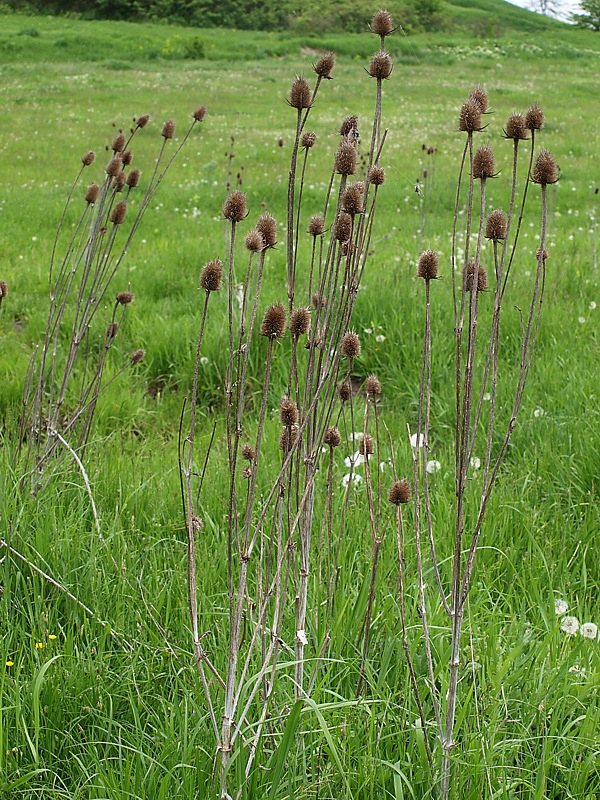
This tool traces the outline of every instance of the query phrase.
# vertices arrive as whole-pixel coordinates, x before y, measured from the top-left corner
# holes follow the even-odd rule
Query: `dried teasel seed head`
[[[333,449],[341,444],[341,435],[339,429],[335,426],[330,426],[325,433],[323,441],[325,445]]]
[[[145,350],[140,348],[136,350],[132,353],[130,357],[130,361],[132,364],[136,364],[140,362],[145,356]]]
[[[173,138],[175,131],[175,122],[173,119],[169,119],[164,122],[162,129],[161,135],[165,140]]]
[[[335,65],[335,55],[331,52],[326,52],[316,62],[313,67],[315,73],[322,78],[329,79],[331,78],[331,73]]]
[[[284,396],[281,400],[280,405],[280,420],[283,425],[288,428],[297,424],[299,415],[296,403],[288,396]]]
[[[370,76],[381,80],[389,78],[393,69],[393,60],[391,54],[385,51],[379,51],[372,56],[367,72]]]
[[[341,402],[344,403],[348,402],[350,399],[352,394],[350,384],[345,381],[339,385],[338,390],[338,396]]]
[[[242,455],[243,459],[252,462],[256,457],[256,453],[253,447],[249,444],[244,444],[242,448]]]
[[[400,479],[393,484],[388,495],[388,499],[391,504],[398,505],[409,503],[411,496],[411,484],[405,479]]]
[[[124,306],[128,305],[133,302],[135,297],[133,292],[129,291],[122,291],[117,294],[115,299],[116,303]]]
[[[202,105],[195,110],[192,115],[193,119],[198,122],[202,122],[206,114],[207,110],[206,106]]]
[[[315,237],[319,236],[323,234],[325,229],[325,223],[324,219],[322,215],[318,214],[319,215],[313,215],[310,221],[308,228],[308,232],[311,236]]]
[[[119,326],[117,322],[113,322],[108,325],[106,331],[106,340],[110,341],[115,338],[117,334]]]
[[[532,173],[532,181],[538,184],[544,185],[556,183],[559,179],[559,173],[558,166],[552,155],[548,151],[543,149],[538,154]]]
[[[318,293],[314,293],[311,299],[313,306],[316,309],[325,308],[327,304],[327,299]]]
[[[246,235],[245,240],[245,245],[248,250],[253,253],[262,251],[264,247],[264,240],[262,235],[257,229],[253,229]]]
[[[8,296],[8,287],[7,283],[3,280],[0,280],[0,305],[4,298]]]
[[[352,216],[363,213],[363,201],[362,197],[361,186],[352,183],[345,191],[342,200],[342,204],[343,210]]]
[[[391,14],[386,10],[381,9],[376,12],[372,18],[371,27],[373,33],[382,37],[391,34],[394,30],[393,22]]]
[[[84,166],[89,166],[92,164],[95,159],[96,155],[94,151],[90,150],[83,155],[81,160]]]
[[[89,204],[93,204],[96,202],[99,192],[100,188],[97,183],[92,183],[88,188],[85,197],[85,201]]]
[[[352,256],[355,251],[355,244],[351,240],[347,240],[340,243],[340,251],[343,256]]]
[[[274,248],[277,243],[277,224],[275,218],[271,215],[267,213],[262,214],[257,223],[256,228],[263,237],[265,248]]]
[[[131,150],[128,150],[121,153],[122,164],[124,168],[125,167],[130,166],[133,160],[133,154]]]
[[[496,209],[489,214],[486,224],[485,236],[489,239],[495,241],[506,239],[507,220],[506,215],[501,209]]]
[[[193,532],[197,532],[204,528],[203,520],[199,516],[195,515],[191,515],[190,520],[191,529]]]
[[[359,453],[364,456],[367,457],[374,453],[374,442],[373,437],[369,434],[365,434],[361,441],[359,443]]]
[[[485,89],[481,86],[476,86],[469,95],[468,100],[476,103],[480,110],[482,114],[486,113],[489,109],[489,101],[487,93]]]
[[[114,191],[118,193],[122,191],[126,182],[127,177],[125,172],[121,171],[114,179],[113,186]]]
[[[317,137],[314,132],[305,132],[301,138],[301,147],[307,150],[311,148],[315,145]]]
[[[122,161],[120,156],[114,156],[110,161],[106,168],[106,174],[110,177],[116,177],[122,170]]]
[[[526,139],[528,135],[525,118],[521,113],[514,113],[509,116],[504,131],[505,136],[507,139],[511,139],[515,141]]]
[[[350,115],[344,119],[340,126],[340,135],[344,137],[348,137],[354,132],[358,131],[358,115]]]
[[[341,355],[349,359],[353,359],[360,356],[361,350],[360,340],[355,331],[349,331],[344,334],[341,341],[340,350]]]
[[[481,109],[478,103],[469,99],[462,105],[459,116],[459,130],[466,132],[473,132],[481,130]]]
[[[346,212],[342,211],[337,218],[334,227],[334,235],[335,239],[341,242],[349,241],[352,233],[352,217]]]
[[[141,174],[140,169],[134,168],[128,173],[126,183],[130,188],[134,188],[138,186],[140,180]]]
[[[305,307],[298,307],[292,311],[290,318],[290,331],[293,338],[297,339],[299,336],[307,334],[310,328],[310,324],[311,318],[309,309]]]
[[[372,374],[367,377],[365,384],[365,391],[368,396],[373,397],[381,395],[382,391],[382,387],[380,382],[376,375]]]
[[[127,205],[125,200],[120,200],[114,206],[109,217],[110,222],[116,225],[120,225],[124,222],[126,214],[127,209]]]
[[[525,115],[525,126],[531,131],[536,130],[540,130],[544,127],[545,119],[542,109],[536,104],[532,104]]]
[[[385,181],[385,171],[382,167],[375,165],[370,168],[367,175],[367,182],[376,186],[382,185]]]
[[[436,252],[431,249],[426,249],[419,257],[417,269],[417,276],[428,281],[438,278],[438,257]]]
[[[544,248],[543,252],[539,246],[536,251],[536,260],[539,262],[540,258],[545,262],[550,256],[548,249]]]
[[[143,114],[135,120],[136,127],[139,128],[144,128],[148,123],[150,119],[150,115],[146,114]]]
[[[279,447],[282,451],[284,455],[287,455],[292,448],[298,437],[298,430],[296,426],[285,427],[280,434],[279,443]]]
[[[304,78],[297,76],[292,83],[289,95],[289,105],[299,110],[309,108],[311,103],[311,91],[307,82]]]
[[[343,175],[351,175],[356,171],[357,161],[357,152],[354,146],[349,142],[344,140],[340,143],[335,157],[334,168],[336,173]]]
[[[286,327],[286,314],[284,306],[279,302],[270,306],[265,313],[261,326],[260,335],[264,336],[270,339],[279,339],[284,336]]]
[[[213,259],[205,265],[201,273],[199,283],[201,288],[208,292],[218,291],[221,287],[223,270],[222,262],[218,259]]]
[[[489,178],[493,178],[496,174],[495,169],[494,155],[492,149],[486,146],[483,146],[476,151],[473,159],[472,174],[474,179],[484,180]]]
[[[251,479],[253,475],[253,471],[252,467],[245,467],[242,471],[242,478],[246,480],[247,480]]]
[[[114,138],[111,147],[114,153],[118,153],[122,152],[125,146],[126,140],[125,134],[121,131],[119,131]]]
[[[466,270],[466,280],[465,287],[467,292],[472,292],[476,266],[474,261],[470,260],[467,265]],[[477,273],[477,292],[487,291],[488,286],[487,273],[483,267],[479,266]]]
[[[234,223],[240,223],[247,215],[247,203],[245,194],[239,190],[234,190],[227,198],[222,208],[224,217]]]

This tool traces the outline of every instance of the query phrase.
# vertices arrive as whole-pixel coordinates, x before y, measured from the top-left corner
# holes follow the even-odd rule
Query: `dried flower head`
[[[376,375],[370,374],[367,378],[365,382],[365,391],[367,395],[373,398],[382,394],[382,387],[380,382]]]
[[[321,309],[326,307],[327,303],[326,298],[318,293],[313,293],[311,300],[312,304],[315,309]]]
[[[552,155],[546,150],[542,149],[538,155],[532,173],[532,178],[533,182],[542,185],[552,184],[557,182],[559,178],[559,173],[558,166]]]
[[[462,105],[459,116],[459,130],[466,132],[473,132],[481,130],[481,110],[480,105],[473,100],[469,99]]]
[[[256,453],[253,447],[249,444],[244,444],[242,448],[242,456],[244,460],[250,461],[254,461],[255,457],[256,457]]]
[[[8,296],[8,287],[7,283],[3,280],[0,280],[0,306],[1,304],[3,299]]]
[[[357,159],[357,152],[353,144],[348,141],[344,140],[339,145],[335,158],[334,167],[336,173],[343,175],[351,175],[356,171]]]
[[[505,136],[507,139],[511,139],[515,141],[526,139],[528,135],[528,130],[526,126],[525,117],[519,113],[515,113],[510,115],[507,121],[504,131]]]
[[[125,172],[121,171],[114,179],[113,184],[113,188],[116,193],[120,192],[123,190],[127,177]]]
[[[246,235],[245,240],[245,245],[248,250],[253,253],[256,252],[260,252],[264,247],[264,240],[262,235],[257,229],[253,229]]]
[[[162,129],[161,135],[165,140],[173,138],[175,131],[175,122],[173,119],[169,119],[164,122]]]
[[[221,288],[223,269],[222,262],[218,259],[213,259],[206,264],[203,269],[200,276],[200,287],[207,292],[212,292],[217,291]]]
[[[344,403],[348,402],[350,400],[352,393],[350,384],[345,381],[339,385],[338,390],[338,396],[341,402]]]
[[[290,397],[286,395],[280,400],[280,422],[286,427],[290,427],[297,424],[299,415],[297,405]]]
[[[428,281],[438,278],[438,257],[436,252],[430,248],[420,254],[417,269],[417,276]]]
[[[344,334],[341,341],[340,350],[341,355],[349,359],[353,359],[360,356],[361,350],[360,340],[355,331],[349,331]]]
[[[347,240],[340,243],[340,251],[343,256],[349,256],[351,257],[354,253],[356,248],[354,242],[350,241],[351,240]]]
[[[398,505],[409,503],[411,496],[411,484],[405,479],[400,479],[393,484],[389,492],[388,499],[391,504]]]
[[[253,471],[252,467],[246,466],[242,471],[242,478],[246,480],[247,480],[251,479],[253,475]]]
[[[119,131],[114,138],[111,147],[114,153],[119,153],[123,151],[125,146],[126,140],[125,134],[121,131]]]
[[[506,215],[501,209],[496,209],[489,214],[486,224],[485,237],[494,241],[502,240],[506,238],[507,220]]]
[[[141,174],[140,169],[134,168],[128,173],[126,183],[130,188],[134,188],[138,186],[140,180]]]
[[[144,114],[134,120],[137,128],[144,128],[148,123],[150,119],[150,115],[146,114]]]
[[[227,198],[222,207],[224,217],[234,223],[240,223],[247,215],[247,203],[245,194],[239,190],[234,190]]]
[[[472,174],[474,179],[484,180],[489,178],[493,178],[496,174],[495,169],[494,155],[492,150],[487,146],[483,146],[476,151],[473,159]]]
[[[382,37],[391,34],[394,30],[393,22],[391,14],[386,10],[380,9],[374,15],[371,24],[371,28],[374,33]]]
[[[352,232],[352,217],[343,210],[337,217],[334,227],[334,235],[335,239],[341,242],[344,242],[350,239]]]
[[[279,447],[282,451],[284,455],[287,455],[292,448],[298,437],[298,430],[296,426],[285,427],[280,434],[279,443]]]
[[[481,113],[483,114],[487,112],[489,108],[489,101],[487,93],[485,89],[481,86],[476,86],[469,95],[468,100],[474,102],[479,108]]]
[[[536,104],[532,104],[525,115],[525,126],[531,131],[540,130],[544,127],[545,121],[544,114],[541,108]]]
[[[121,172],[122,168],[122,161],[120,156],[114,156],[110,161],[106,168],[106,174],[110,177],[115,177]]]
[[[284,307],[281,303],[277,303],[270,306],[265,313],[261,327],[260,334],[270,339],[279,339],[283,337],[285,333],[286,323],[286,315]]]
[[[393,67],[393,60],[391,54],[385,51],[380,51],[375,53],[372,57],[367,71],[370,76],[382,80],[390,77]]]
[[[132,353],[130,357],[130,361],[132,364],[136,364],[140,362],[145,356],[145,350],[140,348],[136,350]]]
[[[197,122],[202,122],[206,114],[207,110],[206,106],[202,105],[195,110],[192,115],[193,119]]]
[[[325,225],[324,219],[322,215],[318,214],[312,216],[308,228],[308,232],[311,236],[316,237],[321,235],[324,233]]]
[[[263,237],[264,245],[265,248],[272,248],[276,246],[277,242],[277,224],[275,218],[271,215],[267,213],[263,213],[260,217],[257,223],[256,228]]]
[[[382,185],[385,181],[385,171],[381,166],[375,165],[370,168],[367,175],[367,182],[376,186]]]
[[[363,202],[361,189],[362,183],[360,186],[357,184],[352,184],[346,188],[342,200],[342,204],[343,210],[352,216],[363,213]]]
[[[117,334],[119,326],[117,322],[112,322],[107,326],[106,333],[106,339],[109,344],[114,338]]]
[[[466,278],[465,287],[467,292],[471,292],[473,288],[475,273],[475,269],[476,265],[474,261],[470,260],[467,265],[466,270]],[[487,273],[483,267],[479,266],[477,273],[477,292],[486,291],[488,287]]]
[[[331,78],[331,73],[335,64],[335,55],[331,52],[326,52],[321,56],[313,66],[315,73],[322,78],[329,79]]]
[[[374,442],[373,437],[369,434],[365,434],[358,446],[359,448],[359,453],[366,458],[374,453]]]
[[[323,441],[325,445],[333,449],[341,444],[341,435],[339,429],[335,426],[331,426],[326,430]]]
[[[98,184],[92,183],[88,188],[85,197],[85,201],[89,204],[93,204],[96,202],[100,188]]]
[[[115,299],[116,303],[124,306],[128,305],[133,302],[135,297],[133,292],[129,291],[122,291],[117,294]]]
[[[307,82],[304,78],[297,76],[292,83],[288,101],[290,106],[299,110],[309,108],[311,103],[311,91]]]
[[[536,260],[539,261],[541,257],[541,259],[545,262],[550,256],[549,251],[546,247],[545,249],[544,247],[543,252],[539,246],[536,251]]]
[[[124,222],[126,214],[127,209],[127,205],[125,200],[120,200],[114,206],[109,217],[110,222],[116,225],[120,225]]]
[[[314,132],[305,132],[301,138],[301,147],[307,150],[311,148],[315,145],[317,137]]]
[[[81,160],[84,166],[89,166],[92,164],[95,159],[96,155],[94,151],[90,150],[83,155]]]
[[[290,331],[293,338],[296,339],[300,336],[308,333],[310,326],[310,322],[311,318],[309,309],[305,307],[298,307],[292,311],[290,318]]]
[[[123,167],[130,166],[133,160],[133,153],[130,149],[121,153],[122,163]]]
[[[358,132],[358,115],[350,115],[344,119],[340,126],[340,135],[347,138],[351,136],[355,138],[354,134]]]

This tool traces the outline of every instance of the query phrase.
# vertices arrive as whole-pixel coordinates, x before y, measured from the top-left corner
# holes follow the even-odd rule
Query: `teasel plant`
[[[199,631],[195,544],[203,529],[202,488],[211,468],[215,431],[201,448],[195,406],[198,400],[198,368],[207,324],[208,293],[202,311],[192,390],[182,409],[179,442],[179,463],[183,509],[188,542],[188,597],[195,657],[217,746],[216,770],[223,799],[242,795],[230,774],[233,762],[244,748],[244,774],[249,777],[264,733],[272,728],[271,707],[283,667],[290,672],[295,702],[299,709],[310,694],[327,649],[328,635],[319,642],[311,628],[314,617],[309,605],[309,587],[315,560],[314,541],[316,489],[324,476],[329,514],[329,541],[334,540],[332,504],[332,459],[325,471],[318,469],[323,449],[331,456],[342,439],[333,422],[340,378],[350,386],[354,360],[360,352],[359,336],[351,330],[351,316],[368,255],[379,191],[386,177],[379,162],[385,139],[381,118],[380,73],[373,122],[374,140],[360,176],[358,116],[347,117],[340,125],[340,136],[321,210],[305,208],[304,184],[319,137],[307,127],[315,112],[323,83],[332,78],[335,57],[327,52],[314,63],[315,85],[298,76],[292,82],[286,102],[295,114],[287,193],[285,253],[288,301],[273,303],[260,314],[265,262],[278,247],[278,223],[266,210],[245,234],[252,211],[242,190],[231,191],[222,208],[228,235],[222,275],[227,295],[227,366],[224,383],[225,436],[229,476],[222,501],[227,521],[227,655],[224,664],[214,665],[203,638],[213,633]],[[278,399],[279,432],[273,431],[274,373],[287,376],[285,391]],[[278,464],[269,463],[264,454],[265,437],[278,437],[281,459]],[[257,352],[262,366],[259,397],[251,398],[249,389]],[[310,248],[308,268],[298,269],[298,253]],[[249,422],[248,406],[256,402],[257,418]],[[307,675],[306,647],[311,649],[311,675]],[[240,266],[242,248],[246,251],[246,263]],[[236,291],[236,273],[244,276]]]
[[[140,168],[133,167],[133,146],[151,119],[147,113],[137,117],[128,132],[119,129],[110,146],[111,155],[98,180],[90,182],[84,192],[82,183],[97,162],[95,151],[90,150],[83,155],[57,227],[50,258],[48,291],[49,306],[43,342],[35,349],[29,365],[22,402],[19,459],[23,453],[21,489],[28,484],[34,493],[45,487],[67,454],[75,452],[82,458],[90,433],[99,396],[122,373],[142,360],[145,351],[137,349],[111,378],[104,379],[107,356],[117,336],[125,314],[135,297],[129,289],[115,293],[108,323],[106,316],[112,284],[140,226],[145,212],[161,183],[194,129],[205,118],[206,108],[200,105],[193,113],[191,123],[179,141],[175,141],[175,123],[171,118],[162,125],[159,149],[148,180],[144,182]]]
[[[457,185],[451,256],[455,342],[455,425],[454,429],[455,477],[454,538],[450,581],[444,573],[437,547],[442,535],[434,529],[434,499],[428,481],[427,461],[429,444],[432,388],[432,357],[431,304],[439,274],[438,254],[428,249],[418,257],[417,277],[423,281],[425,310],[417,428],[413,450],[413,490],[419,612],[428,672],[428,687],[441,754],[441,772],[434,775],[439,797],[448,799],[452,784],[452,754],[456,745],[455,730],[463,624],[476,558],[489,501],[514,430],[534,356],[544,295],[547,254],[547,188],[558,181],[559,171],[552,155],[544,149],[535,152],[535,137],[544,125],[544,116],[537,104],[530,107],[526,114],[511,114],[504,131],[504,138],[514,144],[508,210],[489,210],[485,195],[488,182],[497,178],[493,149],[486,145],[475,148],[476,135],[484,128],[482,116],[488,112],[488,94],[479,86],[467,99],[460,110],[459,128],[466,136]],[[517,310],[520,333],[520,363],[512,390],[513,400],[508,420],[499,418],[498,402],[501,313],[507,300],[508,276],[517,255],[518,240],[525,209],[525,200],[533,185],[540,188],[541,202],[539,243],[527,308]],[[449,619],[450,656],[445,697],[439,693],[426,594],[436,592],[438,601]],[[460,262],[457,226],[460,197],[467,192],[463,251]],[[476,443],[484,448],[483,468],[474,480],[468,474]],[[424,708],[423,687],[418,688],[407,651],[412,684],[421,715]],[[429,566],[435,577],[435,589],[426,589],[425,576]],[[486,332],[482,333],[479,314],[486,303],[483,316],[490,323]],[[399,518],[399,552],[403,551],[404,529]],[[406,641],[405,602],[402,598],[402,633]],[[490,401],[485,425],[483,412],[484,397]],[[518,168],[522,157],[526,161],[522,179]],[[474,491],[477,495],[474,512],[469,512]],[[486,238],[492,246],[484,249]],[[428,743],[429,756],[434,748]]]

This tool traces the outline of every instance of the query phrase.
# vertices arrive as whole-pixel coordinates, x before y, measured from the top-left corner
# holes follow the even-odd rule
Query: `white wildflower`
[[[410,444],[413,451],[417,449],[417,447],[425,447],[425,438],[423,434],[417,435],[419,434],[415,433],[410,436]]]
[[[481,462],[479,457],[473,456],[470,460],[470,464],[471,468],[475,470],[479,470],[481,465]]]
[[[441,468],[441,463],[436,460],[431,460],[426,462],[426,470],[428,474],[432,474],[439,471]]]
[[[357,473],[353,473],[352,476],[349,474],[344,475],[342,481],[342,487],[347,488],[349,484],[351,478],[354,485],[358,485],[362,481],[362,477]]]
[[[296,637],[298,642],[303,645],[307,645],[308,644],[308,640],[304,629],[298,629],[296,633]]]
[[[377,343],[383,343],[386,339],[386,337],[384,335],[380,334],[375,337]]]
[[[568,609],[568,604],[564,599],[560,598],[556,598],[554,604],[555,614],[559,616],[565,614]]]
[[[591,301],[589,304],[589,309],[592,310],[596,309],[597,305],[595,301]]]
[[[533,413],[533,417],[537,418],[541,417],[545,415],[545,411],[541,408],[536,408]]]
[[[346,467],[354,466],[354,467],[362,465],[364,462],[364,455],[357,451],[355,453],[345,458],[344,463]]]
[[[565,616],[562,621],[561,628],[566,634],[571,636],[576,634],[579,629],[579,623],[576,617],[572,616]]]
[[[586,320],[585,317],[581,316],[578,318],[578,322],[581,324],[585,324]]]
[[[363,328],[364,333],[368,335],[372,334],[373,333],[373,329],[369,327],[365,328]]]
[[[491,401],[491,394],[490,392],[486,392],[483,396],[483,400],[487,402]]]
[[[208,365],[209,364],[209,360],[208,357],[204,356],[203,355],[200,359],[200,364],[204,366]]]
[[[591,622],[586,622],[581,625],[580,632],[583,637],[589,639],[596,639],[598,632],[598,627],[595,623]]]

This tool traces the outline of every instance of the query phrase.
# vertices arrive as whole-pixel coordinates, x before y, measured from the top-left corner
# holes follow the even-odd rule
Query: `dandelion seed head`
[[[562,631],[571,636],[577,634],[580,626],[578,621],[576,617],[572,616],[565,616],[562,621],[560,626]]]
[[[568,608],[568,603],[564,599],[560,598],[556,598],[554,602],[554,610],[556,615],[561,616],[567,612]]]
[[[426,462],[426,470],[428,474],[433,474],[441,470],[441,463],[436,460],[430,460]]]
[[[581,625],[580,632],[583,638],[589,639],[593,639],[597,638],[598,632],[598,627],[595,623],[591,622],[586,622]]]
[[[362,476],[357,473],[353,473],[351,474],[347,474],[343,476],[342,481],[342,487],[347,488],[351,480],[354,485],[359,485],[362,481]]]

